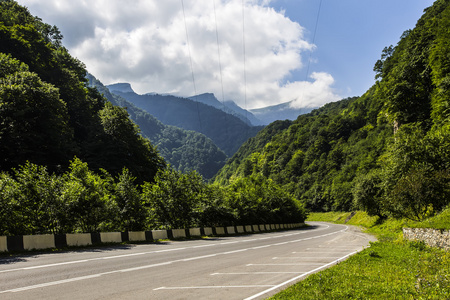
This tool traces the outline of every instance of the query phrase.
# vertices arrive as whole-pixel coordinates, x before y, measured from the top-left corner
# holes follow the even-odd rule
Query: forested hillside
[[[88,163],[94,171],[101,168],[118,175],[125,166],[141,180],[151,181],[157,172],[165,163],[148,140],[140,136],[137,126],[131,122],[125,109],[114,106],[103,98],[96,89],[88,87],[84,65],[76,59],[70,56],[66,48],[62,47],[62,36],[57,27],[43,23],[39,18],[31,16],[27,9],[12,1],[0,1],[0,166],[0,170],[7,171],[29,162],[46,166],[52,172],[62,172],[68,169],[69,161],[75,156]]]
[[[215,145],[209,138],[202,134],[194,131],[189,131],[173,126],[164,124],[145,111],[137,107],[120,96],[115,94],[110,93],[109,89],[91,75],[87,74],[91,86],[95,87],[114,105],[126,108],[132,120],[139,126],[142,135],[150,140],[157,148],[159,154],[175,169],[182,172],[197,171],[206,179],[212,178],[225,163],[227,157],[224,152]]]
[[[151,114],[164,124],[176,126],[187,130],[191,130],[202,133],[207,136],[221,149],[229,156],[233,155],[248,138],[255,136],[262,126],[251,126],[235,116],[208,105],[185,98],[182,98],[169,95],[158,95],[154,94],[140,95],[133,92],[126,92],[114,91],[112,92],[124,98],[138,107]]]
[[[226,184],[242,177],[264,176],[282,185],[305,203],[311,211],[364,209],[373,214],[383,216],[389,215],[420,219],[441,209],[450,202],[450,9],[450,0],[438,0],[426,11],[413,30],[406,30],[397,45],[386,47],[374,68],[377,81],[363,96],[328,104],[306,115],[302,115],[285,129],[271,130],[282,125],[276,122],[260,132],[256,137],[244,144],[215,178],[216,183]]]

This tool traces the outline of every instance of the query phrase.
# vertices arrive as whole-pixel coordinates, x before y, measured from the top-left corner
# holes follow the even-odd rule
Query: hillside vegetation
[[[185,130],[178,127],[164,124],[147,112],[137,107],[120,96],[115,94],[110,93],[109,89],[93,76],[88,73],[89,85],[97,88],[110,102],[117,106],[124,107],[129,114],[131,119],[139,126],[141,135],[149,139],[157,148],[158,152],[170,166],[181,172],[187,172],[195,170],[206,179],[212,178],[225,163],[227,158],[226,154],[220,149],[206,136],[198,132]]]
[[[62,46],[62,36],[57,27],[43,23],[39,18],[31,16],[27,9],[12,1],[0,1],[0,166],[0,170],[7,171],[29,162],[46,166],[51,172],[62,172],[68,169],[70,159],[76,156],[86,162],[95,170],[102,168],[114,174],[119,174],[125,166],[142,181],[152,181],[157,172],[165,163],[148,140],[139,135],[139,130],[135,124],[131,122],[125,109],[113,106],[103,98],[97,90],[88,87],[84,65],[68,53],[67,49]]]
[[[254,138],[245,143],[216,176],[215,181],[220,184],[227,184],[236,180],[257,174],[273,180],[302,201],[310,211],[348,211],[356,208],[366,210],[370,215],[404,217],[419,220],[442,210],[450,201],[450,34],[450,5],[448,0],[439,0],[426,10],[414,29],[405,31],[397,45],[386,47],[374,68],[377,81],[364,95],[328,104],[306,115],[301,115],[292,124],[276,122],[263,130]]]
[[[168,95],[151,94],[139,95],[133,92],[123,92],[115,90],[112,94],[117,94],[155,117],[164,124],[171,125],[188,130],[196,131],[205,135],[211,139],[215,144],[229,156],[233,155],[248,138],[255,136],[262,126],[251,126],[236,116],[227,113],[210,105],[184,98]]]

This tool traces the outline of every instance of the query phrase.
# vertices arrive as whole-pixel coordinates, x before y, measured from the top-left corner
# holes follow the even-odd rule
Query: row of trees
[[[0,173],[0,235],[86,232],[107,231],[132,231],[162,228],[187,228],[197,226],[242,225],[248,224],[302,222],[306,217],[304,208],[298,201],[271,181],[263,178],[251,178],[239,180],[225,189],[206,184],[198,173],[194,172],[184,174],[169,168],[159,171],[153,183],[145,182],[141,185],[136,184],[135,179],[128,169],[124,168],[120,174],[114,177],[104,170],[96,173],[89,169],[88,165],[76,157],[71,163],[68,171],[60,175],[48,172],[46,167],[36,165],[29,162],[14,170],[13,174]]]

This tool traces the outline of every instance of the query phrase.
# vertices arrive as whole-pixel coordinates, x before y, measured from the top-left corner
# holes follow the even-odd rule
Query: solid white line
[[[277,289],[283,286],[299,279],[306,276],[316,272],[327,267],[337,263],[338,262],[358,252],[359,251],[355,251],[329,263],[312,270],[305,273],[296,277],[290,279],[282,283],[272,287],[259,293],[252,296],[244,299],[245,300],[251,300],[263,295],[269,292]]]
[[[241,286],[202,286],[182,287],[161,287],[153,289],[154,291],[161,290],[171,290],[190,289],[215,289],[234,288],[250,288],[269,287],[274,287],[274,285],[243,285]]]
[[[196,257],[194,257],[181,260],[185,262],[187,261],[190,261],[200,259],[212,257],[216,256],[218,254],[209,254],[211,255],[207,255]]]
[[[258,249],[270,247],[272,245],[265,245],[261,246],[253,247],[250,249]]]
[[[323,265],[323,263],[316,262],[318,263],[310,262],[305,262],[303,263],[296,263],[286,264],[288,263],[282,264],[283,263],[277,264],[248,264],[245,266],[289,266],[306,265]]]
[[[222,253],[223,254],[232,254],[242,252],[249,250],[250,249],[240,249],[238,250],[230,251]]]
[[[351,249],[342,249],[336,250],[332,249],[328,251],[316,251],[313,249],[310,250],[312,251],[295,251],[291,252],[294,254],[299,253],[310,253],[308,254],[315,253],[326,253],[341,252],[345,252],[352,251],[352,252],[357,250],[359,249],[353,248]]]
[[[341,256],[314,256],[316,257],[308,256],[301,256],[299,257],[273,257],[272,259],[276,260],[277,259],[305,259],[303,258],[309,259],[313,259],[330,258],[338,258]]]
[[[305,272],[236,272],[234,273],[214,273],[210,274],[211,276],[220,275],[254,275],[271,274],[301,274]]]

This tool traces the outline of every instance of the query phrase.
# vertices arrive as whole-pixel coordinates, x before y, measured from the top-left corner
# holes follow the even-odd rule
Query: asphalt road
[[[0,299],[251,299],[263,299],[316,272],[345,259],[368,245],[374,238],[361,232],[354,227],[318,222],[309,222],[310,228],[228,237],[146,244],[84,249],[59,253],[29,254],[10,257],[0,257]]]

